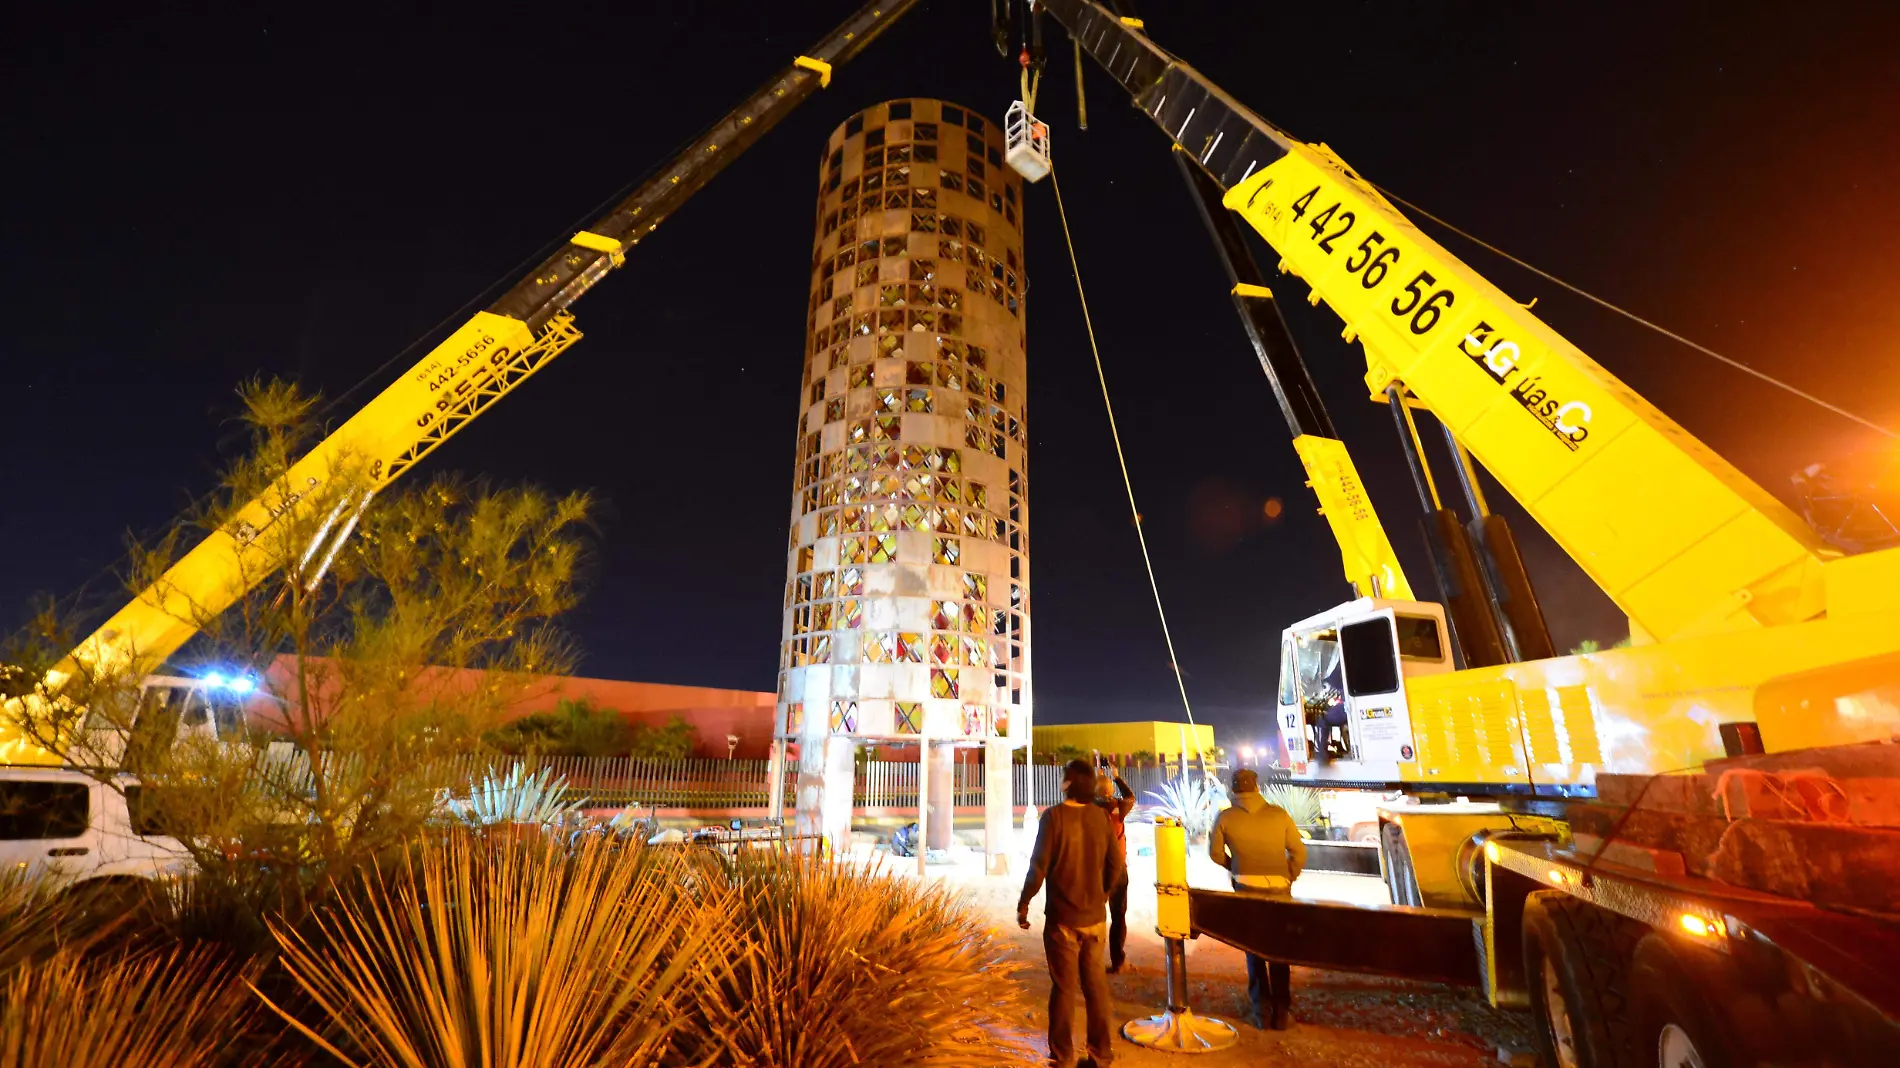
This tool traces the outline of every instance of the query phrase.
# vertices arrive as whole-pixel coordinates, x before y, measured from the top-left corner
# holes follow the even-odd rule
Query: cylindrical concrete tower
[[[1021,179],[1003,163],[1003,131],[971,110],[933,99],[883,103],[856,114],[831,134],[822,156],[791,517],[778,707],[778,740],[799,745],[797,805],[801,830],[842,837],[849,829],[854,747],[867,743],[923,743],[938,791],[924,819],[932,845],[949,844],[949,781],[954,749],[982,746],[991,776],[987,810],[1008,822],[1011,749],[1029,744],[1031,707],[1023,260]],[[992,827],[991,852],[1007,851]]]

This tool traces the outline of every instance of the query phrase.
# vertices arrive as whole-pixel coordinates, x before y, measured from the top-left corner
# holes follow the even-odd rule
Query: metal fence
[[[501,774],[517,761],[531,770],[549,769],[592,806],[725,809],[769,807],[770,761],[730,759],[637,760],[626,758],[539,757],[505,762],[493,767]],[[853,806],[857,808],[915,808],[918,796],[918,765],[913,761],[862,761],[855,766]],[[1061,802],[1061,765],[1013,765],[1012,804],[1045,806]],[[954,805],[962,808],[983,805],[987,775],[982,763],[958,763],[953,766]],[[1123,769],[1123,777],[1142,802],[1182,771],[1176,766]],[[788,767],[782,786],[786,809],[795,806],[796,769]],[[481,769],[471,764],[458,778],[479,774]],[[1189,774],[1198,774],[1198,768],[1190,765]]]

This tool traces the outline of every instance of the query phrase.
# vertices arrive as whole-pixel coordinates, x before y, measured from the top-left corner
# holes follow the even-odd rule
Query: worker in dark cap
[[[1293,820],[1285,810],[1266,801],[1260,792],[1256,772],[1244,769],[1235,772],[1232,783],[1233,805],[1217,817],[1209,844],[1210,857],[1229,870],[1235,891],[1291,897],[1291,884],[1299,877],[1306,860],[1306,849]],[[1284,1030],[1289,1023],[1291,999],[1290,965],[1247,954],[1248,991],[1256,1026]]]

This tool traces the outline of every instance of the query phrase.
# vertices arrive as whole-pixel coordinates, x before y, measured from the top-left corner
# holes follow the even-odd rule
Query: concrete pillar
[[[989,739],[983,745],[985,780],[984,815],[985,871],[992,875],[1008,875],[1010,870],[1009,855],[1012,850],[1013,810],[1013,786],[1014,774],[1011,748],[999,739]]]
[[[932,817],[926,842],[931,849],[949,849],[954,841],[955,763],[958,751],[950,745],[939,745],[931,750],[927,764],[928,798]]]
[[[926,837],[931,829],[929,798],[929,782],[928,767],[930,756],[930,744],[928,738],[920,738],[918,744],[919,749],[917,810],[918,814],[918,828],[916,856],[917,873],[921,876],[927,874]]]
[[[784,739],[775,737],[771,743],[768,770],[768,815],[774,819],[782,819],[784,815],[783,792],[787,743]]]

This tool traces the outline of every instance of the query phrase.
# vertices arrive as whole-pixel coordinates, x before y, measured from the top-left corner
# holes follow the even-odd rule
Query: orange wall
[[[770,693],[564,676],[535,677],[511,711],[516,717],[551,710],[562,700],[590,700],[599,708],[617,711],[632,722],[659,728],[676,715],[697,728],[699,743],[695,756],[724,758],[728,755],[726,737],[734,733],[740,738],[733,756],[737,758],[767,758],[777,709],[775,695]],[[285,711],[277,699],[260,697],[247,704],[246,716],[256,723],[281,725]],[[281,655],[266,674],[265,688],[281,695],[291,690],[292,657]],[[444,672],[424,687],[441,693],[472,684],[475,672]]]

